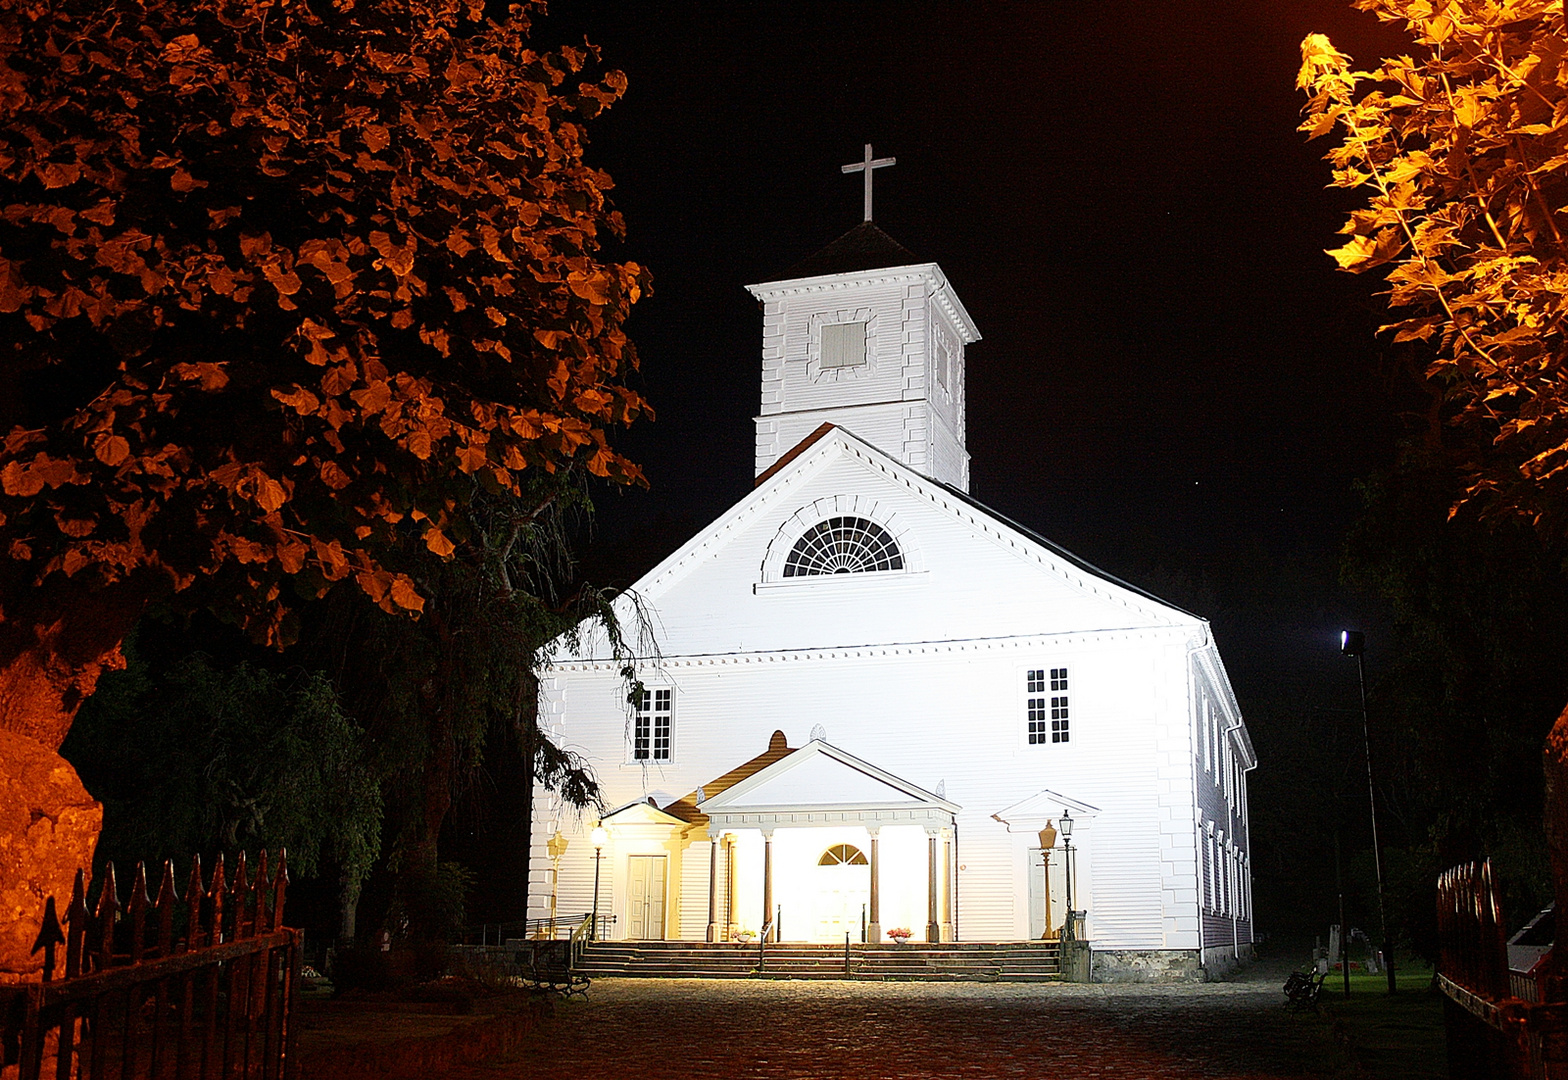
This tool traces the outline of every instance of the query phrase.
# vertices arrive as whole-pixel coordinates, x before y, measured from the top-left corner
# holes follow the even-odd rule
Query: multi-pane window
[[[819,859],[818,865],[826,866],[839,865],[868,865],[868,861],[863,853],[856,847],[846,844],[839,844],[831,847],[824,852]]]
[[[861,367],[866,363],[866,336],[867,324],[863,322],[824,324],[821,329],[822,341],[822,354],[821,367],[825,369],[834,368]]]
[[[1068,678],[1067,667],[1044,669],[1031,669],[1026,674],[1028,740],[1029,744],[1065,743],[1070,741],[1070,728]]]
[[[634,719],[633,744],[633,759],[639,761],[667,761],[671,759],[672,691],[666,687],[642,691]]]
[[[895,540],[883,527],[867,519],[857,517],[835,516],[818,523],[805,533],[794,545],[786,558],[783,577],[796,577],[895,570],[904,570],[904,559]]]
[[[1205,838],[1206,872],[1206,890],[1209,910],[1217,912],[1219,907],[1218,900],[1218,854],[1214,834],[1210,830]]]

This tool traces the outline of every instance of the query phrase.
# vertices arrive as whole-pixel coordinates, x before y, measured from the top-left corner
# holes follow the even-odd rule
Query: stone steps
[[[836,979],[932,981],[1050,981],[1060,979],[1059,951],[1055,942],[951,943],[936,945],[851,945],[847,973],[843,945],[786,943],[768,945],[760,969],[758,945],[667,941],[623,942],[596,942],[586,947],[578,969],[591,977]]]

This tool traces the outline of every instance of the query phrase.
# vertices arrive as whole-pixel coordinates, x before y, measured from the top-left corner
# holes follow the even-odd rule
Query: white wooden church
[[[557,648],[542,674],[540,722],[551,738],[592,764],[608,809],[585,816],[540,794],[531,826],[530,917],[599,909],[613,938],[725,941],[761,934],[783,941],[887,941],[888,930],[908,929],[916,941],[1011,941],[1057,935],[1068,914],[1069,870],[1077,935],[1091,941],[1096,978],[1200,978],[1251,954],[1252,916],[1246,777],[1256,758],[1207,622],[1105,573],[969,497],[964,353],[981,335],[939,266],[913,256],[868,219],[776,280],[748,287],[763,310],[755,489],[633,586],[651,616],[658,646],[635,664],[636,694],[601,634]],[[1040,847],[1048,823],[1059,835],[1048,861]]]

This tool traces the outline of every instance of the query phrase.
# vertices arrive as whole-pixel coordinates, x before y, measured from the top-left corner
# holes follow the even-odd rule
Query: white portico
[[[714,895],[710,923],[716,938],[721,909],[732,924],[760,899],[758,928],[771,923],[772,938],[825,941],[881,939],[883,926],[903,925],[928,941],[951,940],[951,839],[958,806],[821,740],[813,739],[744,779],[694,803],[696,811],[706,818],[710,836],[730,837],[730,847],[740,851],[729,896]],[[748,877],[760,885],[760,897],[743,884]]]

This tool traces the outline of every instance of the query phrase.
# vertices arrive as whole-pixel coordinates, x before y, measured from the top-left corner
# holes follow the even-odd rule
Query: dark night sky
[[[1302,98],[1294,88],[1301,37],[1318,29],[1365,63],[1402,48],[1397,34],[1337,0],[1092,3],[767,2],[607,4],[558,0],[535,34],[540,43],[591,39],[631,79],[628,96],[591,127],[590,160],[611,172],[630,233],[620,255],[649,265],[656,287],[629,326],[643,356],[642,382],[659,419],[621,437],[651,479],[651,492],[601,498],[601,539],[638,572],[742,496],[752,483],[752,431],[759,390],[760,316],[743,285],[769,279],[860,220],[860,178],[839,173],[867,141],[899,164],[876,174],[876,223],[919,256],[940,263],[984,335],[967,353],[973,495],[1103,567],[1212,618],[1244,709],[1267,698],[1346,705],[1354,683],[1335,649],[1340,626],[1376,623],[1376,615],[1333,585],[1333,560],[1356,507],[1351,481],[1391,461],[1401,399],[1376,342],[1375,282],[1340,274],[1324,253],[1354,196],[1327,190],[1326,142],[1309,144],[1295,130]]]

